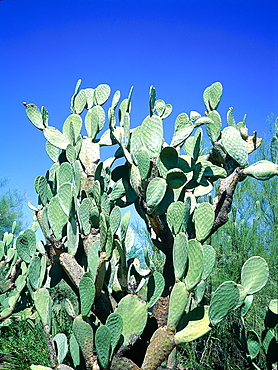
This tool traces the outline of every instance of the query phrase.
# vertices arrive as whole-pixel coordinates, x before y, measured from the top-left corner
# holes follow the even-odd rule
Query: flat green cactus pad
[[[268,279],[269,273],[268,265],[265,260],[261,257],[257,256],[253,256],[247,260],[244,264],[242,268],[241,275],[241,283],[245,289],[248,294],[252,294],[258,291],[264,287]]]
[[[66,242],[67,249],[69,254],[75,255],[76,252],[78,247],[79,241],[79,227],[77,222],[74,217],[71,217],[68,222],[67,225],[67,244]]]
[[[126,345],[130,339],[131,335],[141,335],[145,327],[147,320],[148,313],[147,312],[147,307],[146,303],[141,301],[137,296],[130,294],[121,299],[116,309],[115,313],[119,314],[122,318],[123,322],[123,328],[122,332],[124,339],[124,344]]]
[[[89,313],[95,297],[95,286],[93,278],[91,274],[87,272],[85,273],[84,273],[80,281],[79,285],[79,289],[81,305],[81,312],[82,316],[87,316]]]
[[[163,130],[162,121],[160,117],[153,115],[153,116],[149,117],[151,116],[146,117],[142,123],[141,130],[141,137],[143,141],[145,148],[153,155],[157,155],[160,153],[162,144],[163,142]]]
[[[80,134],[82,126],[82,118],[77,114],[70,114],[72,115],[68,116],[63,125],[63,130],[62,128],[63,133],[67,138],[70,143],[74,145],[76,142],[79,134]]]
[[[221,139],[223,145],[228,154],[242,167],[244,167],[248,166],[248,153],[247,146],[246,142],[242,139],[240,132],[235,128],[231,126],[224,128]]]
[[[80,348],[85,359],[90,359],[93,355],[93,340],[94,334],[91,325],[87,322],[83,320],[81,316],[77,316],[74,320],[72,330],[73,328],[73,333]]]
[[[80,365],[80,351],[78,343],[73,333],[72,333],[70,337],[69,344],[70,354],[75,368]]]
[[[101,84],[97,86],[97,87],[94,91],[94,101],[96,105],[103,105],[108,99],[110,95],[111,91],[111,89],[109,85],[105,84]]]
[[[222,96],[223,88],[221,83],[219,82],[215,82],[217,83],[214,83],[210,86],[206,88],[203,94],[203,97],[204,103],[208,112],[214,110],[216,110],[218,106]]]
[[[181,113],[177,118],[175,122],[174,130],[174,134],[171,142],[171,146],[175,147],[183,145],[184,141],[190,136],[195,127],[189,120],[188,115],[185,113]]]
[[[23,275],[19,275],[16,280],[15,283],[17,292],[21,292],[25,286],[26,284],[26,277]]]
[[[252,360],[257,356],[260,351],[261,345],[260,340],[256,332],[252,330],[251,330],[247,332],[247,346],[250,357]]]
[[[212,297],[211,302],[209,309],[209,317],[211,325],[214,326],[220,322],[231,310],[235,308],[238,302],[239,298],[239,292],[237,284],[232,281],[226,281],[219,286],[214,293]]]
[[[68,220],[68,217],[63,210],[60,204],[57,195],[50,200],[50,201],[47,207],[47,214],[50,226],[52,229],[58,241],[62,238],[62,230]]]
[[[59,364],[61,364],[66,356],[66,355],[68,351],[68,347],[67,338],[65,334],[63,333],[59,333],[55,335],[53,339],[56,344],[58,352],[57,357]]]
[[[27,104],[26,107],[26,113],[29,119],[34,125],[35,126],[41,130],[43,130],[45,126],[44,127],[42,115],[39,109],[36,105],[32,104]]]
[[[60,149],[57,147],[53,145],[48,141],[46,141],[46,151],[49,156],[53,162],[58,162],[59,155],[60,153]]]
[[[81,114],[83,111],[86,105],[87,101],[86,94],[84,90],[82,88],[76,95],[74,99],[74,109],[77,114]]]
[[[278,315],[278,299],[274,299],[270,301],[269,306],[269,310],[273,312],[276,315]]]
[[[98,357],[98,360],[101,366],[101,368],[105,370],[108,369],[109,360],[110,352],[110,348],[111,334],[109,328],[105,325],[101,325],[97,330],[95,336],[95,344]]]
[[[174,332],[167,326],[163,326],[165,327],[160,327],[156,330],[151,339],[142,365],[141,370],[155,370],[167,357],[175,346],[173,339],[174,337]]]
[[[121,212],[120,207],[116,206],[111,210],[110,217],[110,224],[111,230],[113,234],[117,231],[121,222]]]
[[[179,331],[175,334],[174,339],[176,345],[180,345],[180,344],[193,341],[202,336],[211,330],[210,322],[208,313],[209,309],[209,306],[199,306],[191,311],[182,319],[180,324],[178,328]]]
[[[177,168],[172,168],[174,169],[169,170],[166,175],[166,181],[169,188],[173,189],[177,189],[184,185],[186,183],[187,179],[186,175],[184,173],[181,169]]]
[[[213,122],[206,126],[207,133],[210,139],[213,143],[219,139],[220,137],[222,125],[221,118],[220,114],[215,110],[209,112],[208,116]]]
[[[147,305],[149,309],[150,308],[154,306],[154,305],[162,294],[163,290],[164,290],[165,282],[164,278],[162,274],[156,271],[154,271],[153,275],[151,275],[148,281],[147,299],[148,301]]]
[[[185,234],[185,233],[181,232],[182,233],[177,234],[174,240],[173,251],[173,261],[175,274],[175,278],[181,281],[184,276],[187,264],[188,244],[188,242],[187,238]]]
[[[150,156],[149,152],[145,149],[143,149],[138,152],[137,157],[138,167],[141,179],[142,179],[142,181],[146,179],[148,176],[150,168]]]
[[[213,208],[211,204],[206,202],[202,202],[204,203],[199,204],[195,211],[193,216],[193,220],[195,225],[196,232],[196,236],[197,240],[202,241],[206,239],[206,238],[209,234],[213,225],[215,216]]]
[[[267,160],[262,160],[255,163],[244,169],[243,174],[248,175],[260,180],[264,181],[269,179],[276,175],[278,175],[278,165]]]
[[[88,234],[90,231],[91,226],[90,221],[90,215],[92,207],[92,203],[90,199],[88,198],[84,198],[79,208],[79,217],[83,232],[83,234]]]
[[[274,163],[278,164],[278,138],[276,133],[276,136],[273,137],[271,141],[270,147],[271,151],[271,158]]]
[[[178,201],[176,202],[172,202],[169,206],[167,210],[167,222],[170,229],[173,233],[175,235],[176,235],[180,232],[184,232],[185,230],[185,205],[182,201]]]
[[[57,129],[56,128],[51,126],[48,126],[44,128],[43,132],[46,139],[53,145],[59,148],[59,149],[63,149],[65,150],[70,143],[66,136]]]
[[[253,297],[253,295],[248,295],[246,296],[240,311],[242,317],[244,317],[246,315],[250,308],[253,302],[254,295]]]
[[[157,177],[153,179],[152,179],[148,185],[146,192],[146,199],[148,210],[147,208],[148,213],[152,213],[153,212],[155,208],[157,208],[159,204],[162,200],[165,194],[167,186],[166,181],[161,178]]]
[[[36,236],[34,231],[30,229],[27,229],[17,237],[16,242],[16,249],[18,254],[20,258],[28,264],[31,260],[31,256],[33,256],[36,249]]]
[[[205,244],[202,246],[203,250],[203,254],[204,258],[203,263],[203,270],[201,278],[204,280],[206,280],[210,275],[213,270],[214,267],[216,262],[216,254],[215,249],[211,246],[207,244]]]
[[[74,188],[72,184],[68,182],[64,182],[58,189],[57,195],[61,207],[67,216],[71,215],[70,214],[72,204],[72,200],[73,196]]]
[[[36,192],[40,195],[41,201],[43,205],[45,205],[47,201],[47,181],[45,177],[43,176],[37,176],[35,179],[34,184]]]
[[[36,310],[37,310],[43,325],[44,326],[48,325],[50,331],[51,325],[52,301],[49,292],[46,288],[42,288],[34,292],[34,302]]]
[[[176,282],[171,292],[169,306],[169,310],[167,323],[168,327],[174,330],[175,330],[176,326],[177,326],[180,319],[185,310],[189,297],[189,293],[186,288],[185,284],[182,282]]]
[[[188,268],[185,280],[186,285],[188,290],[191,291],[197,285],[201,278],[203,270],[203,252],[201,244],[196,240],[191,238],[188,242]]]
[[[28,279],[32,287],[36,290],[39,288],[39,282],[41,265],[41,261],[39,257],[38,256],[34,256],[31,261],[28,270]]]
[[[195,300],[197,303],[200,303],[202,300],[203,299],[206,287],[206,282],[204,280],[200,280],[200,281],[197,285],[194,290],[194,294]]]
[[[59,167],[57,175],[58,181],[59,186],[60,186],[65,183],[71,183],[73,179],[73,170],[71,165],[67,162],[63,162]]]
[[[178,159],[178,153],[176,149],[173,147],[169,146],[164,148],[163,148],[160,154],[159,158],[157,162],[157,165],[162,176],[165,177],[168,171],[169,170],[177,167]]]
[[[119,314],[115,313],[111,313],[108,317],[105,325],[109,328],[111,335],[111,358],[112,356],[114,351],[120,339],[123,327],[123,322],[122,318]]]

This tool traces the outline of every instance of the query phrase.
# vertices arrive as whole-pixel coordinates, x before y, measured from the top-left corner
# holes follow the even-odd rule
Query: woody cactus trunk
[[[0,245],[1,264],[6,267],[8,284],[1,294],[1,321],[7,320],[11,315],[22,313],[28,316],[37,312],[45,330],[53,369],[70,369],[62,363],[68,351],[76,369],[83,360],[87,369],[131,369],[154,370],[170,357],[175,347],[198,338],[211,330],[232,310],[242,307],[252,295],[264,286],[268,278],[268,268],[264,259],[254,255],[243,265],[241,282],[225,281],[216,289],[209,304],[203,304],[207,280],[215,266],[216,256],[214,248],[209,244],[210,236],[227,221],[237,183],[248,175],[264,181],[278,174],[278,141],[273,142],[273,162],[261,161],[249,166],[247,156],[259,146],[260,140],[256,134],[248,135],[245,119],[237,124],[230,107],[227,117],[228,126],[222,129],[222,120],[217,110],[222,94],[222,86],[218,81],[204,90],[203,98],[206,110],[204,116],[195,111],[179,114],[174,123],[174,132],[170,146],[163,139],[163,121],[171,114],[172,106],[156,98],[156,89],[151,85],[147,116],[139,127],[130,129],[132,88],[127,98],[121,100],[120,91],[116,91],[110,101],[111,88],[103,83],[95,88],[81,89],[79,80],[71,101],[70,113],[60,131],[48,124],[47,108],[24,103],[28,118],[46,138],[46,152],[54,163],[45,175],[35,178],[35,188],[38,195],[38,206],[30,205],[34,212],[34,224],[16,238],[8,233]],[[126,259],[134,243],[134,235],[130,225],[130,211],[123,212],[124,207],[132,205],[146,225],[154,244],[166,257],[163,273],[157,272],[148,252],[143,250],[145,264],[143,268],[136,258]],[[48,289],[62,278],[78,296],[79,308],[75,308],[69,299],[65,299],[65,308],[72,323],[72,333],[69,339],[62,333],[52,334],[52,301]],[[114,156],[101,161],[99,148],[103,146],[115,146]],[[211,150],[205,156],[202,150],[204,126],[212,144]],[[45,239],[43,243],[35,239],[36,222],[40,226]],[[103,105],[109,100],[111,106],[106,115]],[[23,300],[25,291],[31,298],[31,303]],[[139,294],[143,286],[146,292],[146,300]],[[109,128],[100,136],[106,122]],[[33,364],[32,369],[43,368]]]

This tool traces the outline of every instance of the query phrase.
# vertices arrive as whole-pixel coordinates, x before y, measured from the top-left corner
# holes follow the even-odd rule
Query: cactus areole
[[[24,104],[28,118],[46,139],[46,152],[53,163],[44,176],[40,175],[35,180],[35,189],[38,195],[38,204],[29,206],[34,210],[32,227],[22,232],[17,238],[12,234],[6,235],[0,243],[1,264],[9,268],[6,287],[1,293],[0,320],[4,321],[14,314],[30,317],[36,311],[46,334],[52,368],[71,368],[60,363],[69,352],[74,368],[85,364],[86,369],[134,369],[155,370],[167,359],[175,347],[198,338],[207,333],[232,311],[243,306],[247,296],[256,292],[265,285],[268,277],[268,266],[261,257],[255,256],[243,265],[242,282],[223,282],[213,294],[210,304],[203,304],[203,297],[209,277],[214,268],[216,257],[214,249],[210,244],[210,236],[227,221],[236,185],[248,175],[264,181],[277,174],[276,139],[273,143],[274,162],[263,161],[249,165],[248,156],[261,143],[257,137],[248,135],[245,121],[237,124],[228,116],[227,127],[222,129],[222,120],[217,110],[222,94],[222,84],[217,82],[206,88],[203,97],[206,111],[204,115],[194,111],[179,114],[174,121],[174,132],[170,146],[164,141],[163,122],[172,112],[172,105],[156,99],[156,89],[151,85],[149,102],[146,106],[146,117],[138,127],[131,129],[131,100],[133,88],[123,100],[118,90],[111,97],[111,88],[105,84],[83,89],[79,80],[71,99],[70,112],[61,129],[48,125],[48,111],[33,104]],[[147,252],[141,251],[145,255],[146,267],[141,267],[138,259],[126,259],[134,244],[134,235],[130,223],[131,214],[121,210],[132,204],[137,213],[143,220],[155,246],[165,256],[164,271],[158,271]],[[49,290],[62,279],[69,285],[77,297],[78,308],[65,296],[64,306],[73,329],[70,339],[61,333],[53,333],[53,304]],[[111,146],[116,149],[111,157],[101,161],[99,148],[103,146]],[[211,141],[211,149],[205,154],[202,147],[204,129]],[[37,242],[35,232],[38,224],[46,240]],[[25,307],[22,297],[28,293],[32,304]],[[216,182],[219,188],[213,192]]]

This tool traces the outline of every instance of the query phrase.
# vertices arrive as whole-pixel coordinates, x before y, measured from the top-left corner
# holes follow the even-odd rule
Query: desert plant
[[[35,188],[38,195],[38,206],[29,205],[34,211],[34,220],[40,224],[46,242],[37,242],[34,229],[27,229],[14,239],[12,234],[6,235],[1,245],[3,264],[9,269],[6,276],[10,284],[1,296],[0,320],[5,320],[24,306],[23,295],[27,290],[32,302],[25,303],[25,309],[36,310],[41,320],[46,336],[52,368],[69,368],[62,364],[69,349],[75,369],[80,365],[80,349],[87,369],[157,369],[165,360],[172,361],[171,353],[178,346],[196,339],[209,332],[232,311],[242,306],[249,296],[263,288],[268,278],[268,265],[261,256],[252,256],[242,266],[240,282],[224,281],[215,291],[209,304],[202,304],[206,283],[215,266],[216,254],[208,239],[227,221],[237,183],[249,176],[265,181],[278,174],[278,157],[271,162],[264,159],[249,166],[247,156],[261,144],[256,134],[248,136],[245,120],[236,124],[231,108],[228,112],[228,126],[222,130],[221,118],[217,110],[222,94],[222,85],[218,82],[206,88],[203,95],[206,111],[204,116],[195,111],[180,114],[176,119],[171,144],[167,145],[163,138],[163,120],[171,114],[172,106],[156,98],[156,88],[150,87],[149,114],[138,127],[131,129],[130,120],[132,88],[127,98],[120,102],[120,91],[115,92],[108,110],[108,129],[99,137],[99,133],[105,125],[106,115],[102,106],[110,97],[110,86],[102,84],[94,88],[81,89],[78,81],[71,103],[71,111],[63,125],[62,132],[48,124],[48,113],[45,107],[40,110],[35,104],[25,104],[27,116],[46,138],[46,150],[54,165],[44,174],[35,178]],[[144,256],[147,268],[142,268],[138,259],[127,260],[126,256],[134,244],[134,234],[129,226],[130,212],[122,213],[120,209],[132,204],[145,223],[154,244],[165,256],[163,272],[158,272],[148,253]],[[69,341],[64,333],[53,333],[53,302],[49,290],[62,279],[69,285],[78,298],[79,307],[75,308],[69,298],[65,300],[64,307],[73,326]],[[208,155],[202,155],[202,126],[204,124],[213,146]],[[100,162],[100,146],[116,145],[115,155]],[[210,195],[215,184],[220,179],[219,189],[213,200]],[[145,285],[147,290],[145,302],[137,296]],[[117,158],[123,158],[125,163],[116,166]],[[81,134],[84,120],[86,135]],[[119,126],[115,117],[118,110]],[[32,369],[42,368],[33,364]]]

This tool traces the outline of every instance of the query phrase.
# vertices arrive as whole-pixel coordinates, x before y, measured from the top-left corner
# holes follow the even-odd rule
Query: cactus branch
[[[156,216],[153,212],[149,217],[150,223],[156,235],[162,242],[163,246],[159,247],[159,248],[162,252],[166,254],[167,252],[165,251],[169,250],[172,250],[173,244],[173,240],[174,242],[173,236],[166,222],[164,222],[160,216]]]
[[[241,167],[237,167],[227,178],[221,179],[219,191],[218,195],[214,198],[214,202],[213,207],[215,211],[215,219],[214,224],[210,233],[207,238],[217,231],[216,230],[226,223],[228,220],[228,214],[230,211],[232,203],[234,193],[237,185],[244,175],[243,174],[243,170]]]

